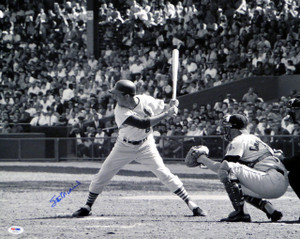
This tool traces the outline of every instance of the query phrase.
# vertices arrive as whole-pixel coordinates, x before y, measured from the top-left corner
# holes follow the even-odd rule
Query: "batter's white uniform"
[[[237,163],[229,162],[230,172],[230,177],[233,179],[238,179],[242,187],[243,194],[258,198],[277,198],[281,196],[286,192],[288,185],[287,171],[279,159],[273,156],[274,154],[272,149],[260,139],[256,136],[242,132],[244,133],[234,138],[227,147],[226,156],[241,156],[240,161],[243,163]]]
[[[161,157],[156,147],[152,128],[146,129],[141,129],[128,125],[124,124],[126,119],[131,116],[147,117],[161,114],[164,108],[164,102],[147,95],[138,95],[134,96],[139,100],[138,104],[133,110],[117,105],[114,110],[115,120],[119,129],[119,133],[115,144],[112,150],[106,159],[98,173],[94,177],[88,190],[93,193],[100,194],[103,190],[104,186],[107,185],[114,175],[124,166],[134,160],[146,166],[151,171],[173,192],[180,188],[183,184],[179,178],[170,172],[170,170],[165,166]]]

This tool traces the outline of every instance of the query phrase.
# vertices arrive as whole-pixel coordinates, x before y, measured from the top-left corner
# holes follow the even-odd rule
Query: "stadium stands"
[[[44,119],[43,126],[54,125],[47,120],[52,111],[57,118],[56,125],[70,125],[79,129],[80,119],[85,123],[92,121],[96,113],[99,119],[112,116],[113,102],[107,91],[115,82],[124,77],[129,78],[137,84],[139,93],[154,95],[155,97],[169,99],[171,94],[170,58],[173,47],[180,50],[181,68],[179,74],[180,79],[178,96],[184,95],[250,76],[300,74],[300,20],[299,1],[291,0],[235,1],[221,0],[215,1],[209,0],[197,1],[193,0],[173,1],[158,0],[154,1],[143,0],[109,1],[102,0],[99,10],[101,42],[100,59],[89,56],[86,49],[87,38],[86,29],[86,0],[70,1],[58,1],[51,5],[47,1],[12,0],[0,5],[1,44],[0,97],[0,133],[21,132],[25,129],[15,125],[37,124],[30,120],[40,114]],[[271,103],[263,102],[250,107],[246,101],[222,103],[222,109],[207,105],[200,115],[197,108],[189,113],[185,133],[189,131],[197,121],[209,122],[206,132],[212,135],[218,133],[218,123],[221,114],[235,112],[250,114],[254,122],[262,120],[261,114],[270,119],[269,112],[283,118],[286,114],[284,102],[299,92],[291,92],[290,96],[279,98],[276,107]],[[166,121],[164,127],[155,127],[161,135],[166,135],[173,126],[184,125],[181,111],[179,121]],[[299,134],[299,125],[287,126],[284,120],[280,124],[292,134]],[[260,134],[276,134],[283,131],[266,130],[272,125],[269,121],[266,128]],[[102,127],[110,127],[114,122],[106,119]],[[255,133],[256,124],[251,122],[249,129]],[[91,133],[85,127],[81,135],[86,136]],[[179,131],[175,131],[170,135],[176,135]]]

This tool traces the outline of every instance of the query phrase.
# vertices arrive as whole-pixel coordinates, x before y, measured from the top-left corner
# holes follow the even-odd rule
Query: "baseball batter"
[[[91,215],[91,209],[97,197],[103,190],[104,186],[108,184],[114,175],[124,166],[134,160],[148,167],[160,180],[164,184],[184,201],[192,212],[194,216],[205,216],[206,212],[204,211],[191,200],[181,181],[178,177],[171,173],[169,169],[165,166],[155,144],[152,127],[167,117],[172,117],[177,114],[178,109],[176,105],[178,101],[171,101],[170,104],[166,104],[161,100],[145,95],[136,95],[136,87],[130,80],[121,80],[116,83],[114,87],[110,92],[117,103],[114,111],[115,119],[119,132],[116,142],[111,152],[106,159],[98,173],[93,178],[89,188],[89,193],[87,201],[85,205],[77,211],[73,213],[73,217],[81,217]]]
[[[279,159],[275,157],[273,149],[263,142],[257,136],[249,134],[246,129],[248,122],[247,116],[237,114],[227,116],[224,120],[223,131],[225,138],[229,141],[223,161],[220,163],[213,161],[206,156],[207,153],[203,153],[196,161],[202,163],[212,170],[218,173],[219,179],[222,182],[235,210],[227,218],[221,219],[221,221],[234,222],[250,222],[252,217],[246,212],[245,201],[264,211],[273,222],[281,219],[282,213],[274,209],[271,203],[261,198],[278,198],[286,192],[288,186],[287,171]]]

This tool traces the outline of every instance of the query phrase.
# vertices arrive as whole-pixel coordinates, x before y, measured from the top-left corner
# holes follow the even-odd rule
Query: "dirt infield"
[[[191,169],[179,164],[171,164],[167,166],[181,178],[192,197],[200,206],[208,212],[208,217],[192,217],[191,213],[185,204],[162,185],[157,178],[137,164],[127,165],[113,180],[96,202],[93,208],[93,214],[89,217],[78,219],[69,217],[73,211],[78,209],[85,202],[89,184],[93,174],[97,172],[102,163],[86,162],[42,163],[0,162],[0,190],[1,212],[0,223],[1,227],[0,238],[141,238],[145,239],[160,238],[209,238],[213,239],[222,238],[263,238],[274,239],[281,238],[298,239],[300,234],[300,225],[298,221],[300,214],[300,202],[290,188],[282,198],[270,201],[285,214],[281,221],[276,223],[271,223],[263,213],[250,206],[248,208],[252,218],[252,223],[225,223],[218,221],[232,211],[232,207],[222,186],[213,173],[206,169],[195,168]],[[23,234],[15,235],[7,231],[12,226],[24,229]],[[60,201],[52,201],[60,195]]]

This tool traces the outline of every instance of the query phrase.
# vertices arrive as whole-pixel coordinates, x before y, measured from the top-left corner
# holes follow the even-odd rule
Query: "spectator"
[[[262,133],[258,128],[259,120],[257,118],[253,118],[251,122],[250,120],[248,127],[247,125],[247,129],[251,135],[252,134],[253,134],[257,136],[262,135]]]
[[[81,157],[86,156],[87,152],[86,145],[85,147],[84,140],[84,134],[79,128],[75,127],[71,130],[70,135],[70,137],[74,137],[76,139],[76,143],[77,155],[75,156]]]
[[[186,68],[187,72],[190,73],[194,73],[197,69],[197,65],[192,58],[188,57],[187,59]]]
[[[94,142],[94,156],[97,157],[103,157],[104,153],[108,152],[107,151],[104,144],[106,135],[102,128],[96,128],[96,132]]]
[[[285,74],[286,72],[286,68],[284,64],[285,63],[282,63],[279,56],[277,56],[274,61],[274,73],[276,76]]]
[[[215,78],[217,74],[218,73],[216,68],[213,63],[214,62],[209,62],[207,63],[208,67],[204,72],[204,77],[206,77],[206,75],[210,75],[212,77],[210,78]]]
[[[83,139],[83,143],[85,147],[85,148],[82,149],[83,155],[83,157],[87,156],[90,157],[94,157],[95,148],[94,147],[94,142],[96,133],[96,129],[93,127],[87,126],[86,131],[84,137],[85,135],[84,141]]]
[[[208,135],[208,133],[205,127],[206,127],[206,122],[204,121],[199,124],[198,132],[198,136],[204,136]]]
[[[58,122],[58,118],[55,113],[53,107],[48,106],[46,110],[47,111],[43,111],[42,109],[42,116],[39,120],[38,122],[40,126],[55,126]]]
[[[297,123],[294,123],[294,128],[292,132],[292,135],[299,136],[300,134],[300,126],[299,122],[295,122]]]
[[[58,113],[60,116],[63,112],[64,114],[66,110],[66,108],[61,102],[60,96],[59,95],[55,95],[51,105],[49,106],[53,107],[54,111]]]
[[[229,92],[227,95],[226,93],[226,96],[223,100],[223,102],[227,103],[228,107],[230,105],[234,105],[232,104],[237,103],[236,98],[235,100]]]
[[[31,119],[30,124],[30,125],[35,126],[40,126],[41,119],[42,121],[43,119],[42,109],[37,109],[36,113],[35,113],[33,118]]]
[[[27,93],[29,96],[38,95],[41,90],[40,85],[40,81],[36,81],[32,82],[30,87],[28,89]]]
[[[68,121],[66,113],[60,113],[62,114],[58,115],[58,119],[55,125],[58,126],[66,126],[68,125]]]
[[[42,97],[41,98],[39,101],[39,103],[42,107],[42,111],[47,111],[47,108],[51,106],[53,102],[51,101],[47,98],[47,95],[44,95],[41,91],[38,96]]]
[[[243,95],[242,100],[243,102],[247,102],[255,104],[258,98],[258,96],[254,91],[253,87],[251,87],[247,90],[249,91]]]
[[[260,133],[258,134],[262,135],[265,135],[267,131],[265,130],[269,129],[269,127],[268,123],[267,118],[261,118],[259,124],[258,122],[257,129],[258,129]]]
[[[24,131],[23,127],[19,124],[19,119],[17,115],[16,114],[12,116],[12,122],[10,126],[10,133],[19,133],[24,132]]]
[[[253,73],[253,75],[260,76],[265,75],[265,66],[264,66],[262,61],[257,61],[256,66],[257,67],[254,67],[252,71]]]
[[[184,138],[184,141],[188,142],[189,141],[194,141],[194,138],[189,136],[198,136],[199,132],[197,129],[197,125],[196,125],[193,123],[192,123],[188,130],[188,132],[184,135],[189,137]]]
[[[289,134],[292,134],[294,130],[295,126],[291,117],[290,116],[289,114],[288,116],[286,116],[282,119],[281,124],[282,128],[283,128],[289,132]]]
[[[85,123],[86,126],[89,126],[96,129],[103,128],[104,128],[104,124],[103,120],[100,119],[99,114],[95,111],[93,111],[93,117],[91,121]]]
[[[1,125],[0,132],[3,134],[7,134],[12,132],[10,125],[9,126],[9,121],[7,120],[3,120],[3,123]]]
[[[67,118],[68,120],[67,125],[71,126],[75,126],[78,125],[79,121],[76,115],[76,111],[73,110]]]
[[[259,5],[244,2],[234,10],[232,3],[214,3],[189,1],[179,2],[176,6],[172,3],[163,2],[154,7],[149,4],[141,3],[134,3],[130,11],[131,6],[125,5],[123,10],[118,5],[102,4],[99,17],[109,26],[105,27],[103,36],[108,37],[103,41],[105,46],[101,48],[99,61],[92,56],[87,56],[85,49],[86,45],[85,20],[86,11],[83,3],[69,4],[55,4],[54,10],[44,11],[42,6],[37,8],[36,3],[31,3],[30,10],[22,2],[18,6],[19,13],[15,8],[4,7],[1,21],[5,22],[1,40],[4,49],[3,66],[1,72],[1,85],[7,85],[10,90],[20,89],[23,94],[30,97],[21,100],[25,111],[32,117],[36,110],[36,104],[28,102],[40,100],[39,93],[47,94],[47,99],[59,114],[72,112],[73,107],[62,106],[58,101],[65,102],[63,90],[72,84],[75,95],[72,100],[77,101],[77,88],[75,84],[82,84],[88,79],[89,83],[85,84],[84,101],[90,101],[92,93],[97,94],[98,99],[94,102],[92,107],[97,108],[97,101],[105,110],[108,104],[107,87],[121,77],[115,73],[123,69],[122,77],[128,78],[130,73],[128,66],[129,51],[125,41],[121,42],[122,38],[116,36],[116,32],[126,35],[131,41],[132,56],[138,56],[142,62],[144,68],[152,68],[146,81],[144,76],[139,74],[134,78],[142,84],[148,83],[148,79],[152,79],[151,86],[140,87],[142,91],[164,97],[169,94],[161,87],[156,87],[159,81],[151,76],[159,74],[167,74],[169,69],[170,50],[163,51],[157,47],[155,41],[145,37],[148,31],[160,39],[157,45],[163,45],[171,39],[173,45],[175,39],[181,43],[186,35],[193,38],[187,45],[179,45],[182,62],[191,56],[197,65],[197,70],[192,64],[189,70],[192,75],[184,74],[187,79],[180,89],[185,94],[215,86],[237,79],[249,77],[254,74],[274,75],[293,74],[299,73],[299,44],[297,36],[297,11],[298,3],[283,6],[280,2],[263,3]],[[9,111],[18,103],[18,99],[11,93],[2,97],[1,102],[7,106]],[[213,62],[218,75],[203,76],[210,67],[206,67],[206,62]],[[263,65],[263,73],[261,67],[257,68],[251,67],[255,56],[254,62],[261,61]],[[237,60],[230,60],[230,64],[224,65],[228,56]],[[50,95],[60,94],[54,102]],[[195,51],[188,48],[195,43]],[[11,64],[13,72],[9,71]],[[43,104],[45,109],[49,104]],[[163,11],[169,14],[164,16]],[[94,84],[96,80],[100,85]],[[130,65],[137,61],[133,60]],[[15,74],[18,69],[19,75]],[[132,27],[136,24],[137,28]],[[233,110],[229,107],[228,111]]]
[[[286,68],[287,72],[289,72],[290,75],[294,74],[296,70],[296,68],[292,60],[287,60]]]
[[[20,113],[18,121],[20,123],[29,123],[31,119],[31,117],[29,113],[25,111],[25,107],[20,107],[19,110]]]
[[[75,94],[73,88],[73,84],[70,84],[68,88],[66,83],[63,84],[63,89],[61,101],[64,105],[74,98]]]
[[[229,106],[226,102],[222,102],[222,106],[220,111],[224,113],[225,114],[229,113]]]

